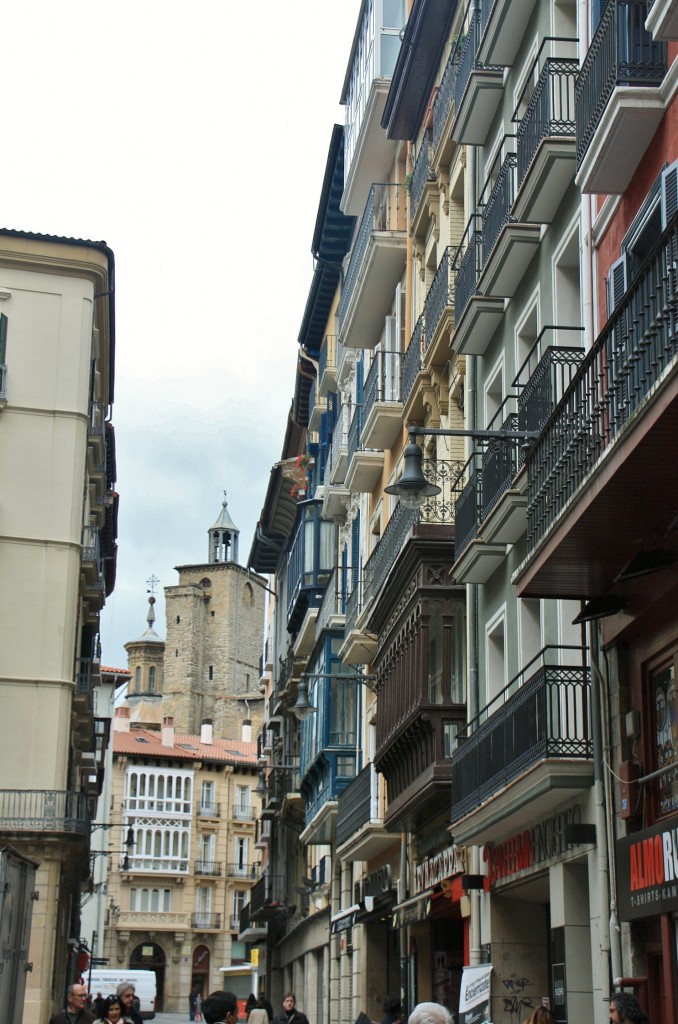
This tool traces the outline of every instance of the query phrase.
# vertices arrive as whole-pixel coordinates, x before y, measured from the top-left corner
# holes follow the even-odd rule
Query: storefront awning
[[[356,915],[360,908],[359,904],[355,904],[348,908],[331,917],[330,924],[330,934],[334,935],[351,928],[355,925]]]
[[[393,910],[393,927],[398,928],[421,921],[427,918],[430,912],[433,889],[429,889],[395,906]]]

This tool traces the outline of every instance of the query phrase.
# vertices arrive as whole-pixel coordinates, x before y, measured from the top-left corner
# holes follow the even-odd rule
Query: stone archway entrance
[[[156,984],[157,988],[156,1005],[157,1011],[162,1011],[164,1003],[164,989],[166,960],[165,953],[159,945],[150,941],[146,943],[142,943],[136,946],[130,956],[129,968],[137,970],[153,970],[156,975]]]

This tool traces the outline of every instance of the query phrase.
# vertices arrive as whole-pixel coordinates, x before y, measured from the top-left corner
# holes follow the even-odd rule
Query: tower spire
[[[238,562],[238,547],[239,531],[235,526],[228,512],[228,504],[226,498],[227,493],[224,489],[224,496],[221,511],[215,523],[209,531],[209,551],[208,558],[210,563]]]

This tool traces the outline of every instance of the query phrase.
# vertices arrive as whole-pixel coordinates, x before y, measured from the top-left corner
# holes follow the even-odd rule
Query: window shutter
[[[665,169],[662,175],[662,229],[666,228],[678,209],[678,160]]]
[[[6,364],[6,350],[8,317],[4,314],[0,314],[0,365]]]
[[[628,287],[628,259],[625,252],[620,258],[611,265],[608,276],[607,286],[608,308],[608,316],[610,316],[620,303]]]

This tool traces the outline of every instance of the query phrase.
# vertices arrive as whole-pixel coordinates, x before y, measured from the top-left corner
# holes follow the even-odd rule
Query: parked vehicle
[[[119,985],[125,981],[135,986],[135,994],[139,1002],[139,1011],[144,1019],[151,1019],[155,1017],[156,1008],[157,982],[155,972],[147,970],[93,968],[83,980],[93,998],[115,994]]]

